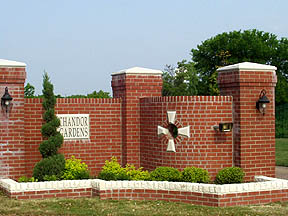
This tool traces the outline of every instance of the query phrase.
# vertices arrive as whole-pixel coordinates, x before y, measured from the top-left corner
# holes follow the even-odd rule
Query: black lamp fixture
[[[8,87],[6,87],[5,90],[5,92],[1,99],[1,106],[4,111],[5,109],[6,114],[7,113],[12,104],[12,99],[13,99],[9,93],[8,91]]]
[[[266,91],[267,90],[263,89],[260,94],[259,97],[258,101],[256,103],[256,107],[259,111],[261,113],[264,115],[266,110],[267,103],[271,103],[270,102],[266,95]]]

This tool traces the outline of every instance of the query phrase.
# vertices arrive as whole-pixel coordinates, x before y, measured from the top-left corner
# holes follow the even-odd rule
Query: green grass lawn
[[[279,166],[287,166],[288,168],[288,138],[278,138],[280,139],[276,139],[276,165]]]
[[[278,216],[283,215],[288,215],[288,202],[282,203],[277,203],[266,205],[235,207],[223,208],[200,206],[189,204],[158,201],[125,201],[99,200],[99,198],[60,199],[32,200],[21,201],[9,198],[0,193],[0,215],[77,215],[111,215],[143,215],[147,216],[154,215],[202,215],[204,216],[211,215],[265,215],[269,216],[276,215]]]

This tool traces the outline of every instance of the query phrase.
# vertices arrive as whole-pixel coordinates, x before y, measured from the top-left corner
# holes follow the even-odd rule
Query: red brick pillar
[[[275,74],[276,67],[272,66],[246,62],[224,67],[218,69],[218,82],[221,95],[233,95],[233,110],[234,126],[233,131],[234,153],[234,165],[243,168],[246,174],[246,181],[252,181],[255,175],[263,175],[273,177],[275,177],[275,94],[274,90],[277,82],[276,72]],[[265,116],[256,109],[256,102],[258,101],[260,93],[264,88],[267,93],[266,95],[270,101],[267,105]]]
[[[144,97],[148,97],[161,96],[162,86],[162,71],[136,67],[120,71],[112,74],[112,82],[113,96],[114,98],[121,97],[122,99],[122,165],[124,165],[127,163],[133,164],[138,168],[140,164],[140,98]]]
[[[21,176],[25,174],[25,161],[24,130],[24,85],[26,77],[26,73],[25,70],[26,64],[19,62],[11,61],[0,59],[0,97],[2,97],[5,91],[5,88],[8,87],[8,91],[12,98],[12,108],[7,112],[0,107],[0,177],[12,178],[16,179]]]

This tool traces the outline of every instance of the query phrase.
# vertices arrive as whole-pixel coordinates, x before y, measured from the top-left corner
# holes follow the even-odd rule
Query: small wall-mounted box
[[[233,123],[218,123],[220,124],[212,127],[214,128],[212,129],[217,130],[221,132],[227,132],[231,131],[233,127]]]

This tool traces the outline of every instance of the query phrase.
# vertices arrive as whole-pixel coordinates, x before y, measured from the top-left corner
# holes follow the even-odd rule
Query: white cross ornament
[[[158,136],[163,135],[165,135],[169,137],[168,140],[168,145],[166,151],[169,152],[176,152],[174,139],[173,134],[173,132],[171,128],[175,128],[176,126],[178,133],[178,135],[190,138],[190,126],[188,126],[181,128],[177,128],[177,126],[175,124],[176,111],[167,111],[167,116],[169,125],[168,128],[165,128],[161,126],[158,126]]]

